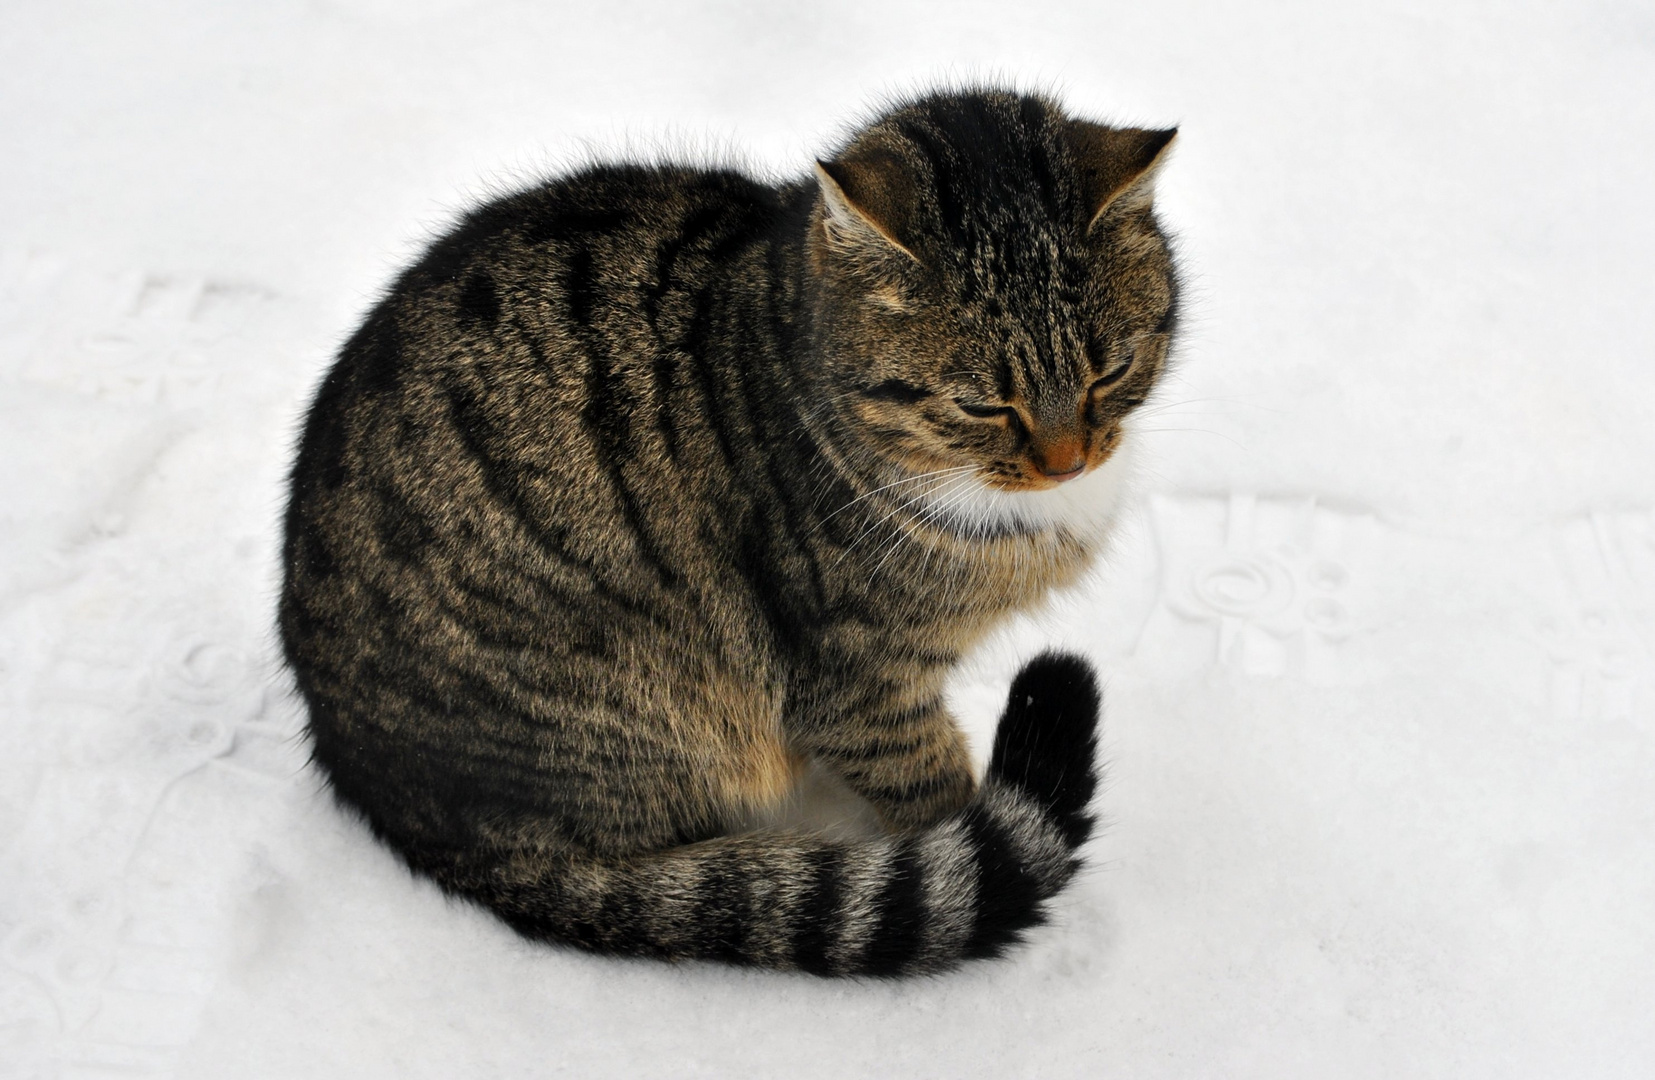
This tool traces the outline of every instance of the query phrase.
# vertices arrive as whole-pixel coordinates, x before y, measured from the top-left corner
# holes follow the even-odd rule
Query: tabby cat
[[[1100,547],[1117,494],[1126,422],[1162,372],[1177,308],[1174,266],[1151,206],[1151,176],[1175,134],[1074,120],[1044,97],[989,90],[932,94],[888,110],[804,181],[773,186],[732,170],[668,165],[597,165],[477,208],[400,277],[344,348],[309,412],[291,479],[279,624],[308,712],[315,757],[336,792],[418,871],[490,908],[524,934],[614,953],[713,959],[832,975],[930,973],[1004,950],[1070,878],[1089,828],[1098,691],[1085,661],[1048,653],[1015,679],[981,787],[941,690],[952,664],[999,621],[1078,579]],[[743,825],[793,794],[807,760],[829,771],[875,807],[886,830],[860,840]]]

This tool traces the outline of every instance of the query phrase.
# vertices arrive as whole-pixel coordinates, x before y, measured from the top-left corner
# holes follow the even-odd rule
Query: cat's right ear
[[[831,246],[848,252],[875,255],[899,254],[916,263],[920,260],[897,236],[909,208],[905,196],[906,182],[895,159],[876,158],[867,160],[817,161],[816,174],[823,202],[822,227]]]

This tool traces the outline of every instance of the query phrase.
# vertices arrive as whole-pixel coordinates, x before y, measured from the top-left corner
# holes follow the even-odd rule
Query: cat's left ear
[[[866,158],[817,161],[816,174],[824,206],[823,225],[830,241],[839,247],[874,255],[898,253],[917,263],[919,258],[898,238],[912,214],[912,187],[895,158],[888,155],[874,155]]]
[[[1091,210],[1088,231],[1107,214],[1145,208],[1152,202],[1154,179],[1177,135],[1177,129],[1114,128],[1081,120],[1068,121],[1068,135],[1081,173],[1084,195]]]

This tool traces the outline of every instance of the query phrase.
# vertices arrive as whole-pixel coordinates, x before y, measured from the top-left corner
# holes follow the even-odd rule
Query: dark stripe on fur
[[[649,529],[644,512],[628,481],[623,467],[632,451],[631,418],[637,406],[626,381],[614,372],[606,355],[596,342],[588,342],[587,404],[581,417],[592,433],[597,464],[609,477],[624,521],[640,559],[666,588],[675,588],[682,580]]]
[[[543,552],[579,571],[599,595],[620,608],[666,629],[658,605],[634,598],[616,589],[598,567],[570,549],[564,534],[557,526],[545,524],[535,512],[522,488],[520,470],[514,465],[503,462],[491,453],[482,436],[491,426],[481,404],[469,390],[452,384],[446,393],[452,417],[451,428],[477,468],[486,491],[508,509],[513,520]]]
[[[1044,140],[1036,137],[1024,140],[1026,147],[1025,154],[1042,206],[1052,218],[1060,218],[1062,210],[1057,186]],[[1047,117],[1038,100],[1031,97],[1022,99],[1019,106],[1019,117],[1025,128],[1031,134],[1040,132],[1047,124]]]
[[[995,958],[1021,939],[1024,931],[1045,921],[1039,903],[1044,897],[1040,884],[1022,865],[1015,847],[1004,829],[978,804],[964,811],[963,820],[974,850],[978,882],[978,899],[972,932],[962,951],[966,959]]]
[[[924,738],[903,737],[899,738],[874,737],[861,740],[849,746],[826,746],[820,752],[825,756],[847,765],[875,761],[893,756],[903,756],[920,748],[926,743]]]
[[[961,247],[965,238],[964,225],[964,204],[954,185],[955,168],[951,149],[934,131],[929,123],[920,123],[917,118],[899,121],[896,126],[920,150],[931,169],[941,223],[956,247]]]
[[[522,234],[526,243],[537,244],[552,241],[579,241],[614,231],[627,223],[629,216],[624,208],[615,206],[585,207],[565,203],[541,212]]]
[[[923,941],[927,924],[927,914],[923,900],[924,874],[917,840],[909,839],[902,842],[888,871],[889,877],[876,905],[877,926],[863,953],[863,972],[875,976],[892,976],[904,974]]]
[[[713,435],[726,467],[739,472],[742,466],[727,421],[726,410],[716,375],[706,356],[711,334],[712,316],[705,305],[698,305],[685,339],[684,348],[690,359],[696,386],[706,406],[701,413]]]
[[[570,253],[568,267],[563,280],[568,317],[575,326],[584,330],[590,326],[593,309],[598,297],[598,286],[593,254],[589,248],[581,247]]]
[[[686,921],[687,928],[699,946],[699,955],[739,965],[747,960],[744,947],[751,916],[746,902],[750,888],[745,867],[728,851],[720,851],[709,859],[705,875],[699,885],[697,901]]]
[[[792,942],[794,962],[800,970],[816,975],[835,974],[828,957],[828,951],[837,936],[843,887],[843,853],[831,847],[822,847],[809,852],[806,857],[808,872],[811,876],[806,899],[795,916],[795,929]]]
[[[858,784],[858,791],[866,797],[877,802],[922,804],[951,788],[946,780],[931,775],[920,780],[897,786],[887,786],[867,784]],[[857,775],[862,771],[847,767],[846,774]]]
[[[501,305],[494,279],[486,270],[477,269],[467,276],[459,292],[457,308],[462,323],[485,330],[491,330],[500,317]]]
[[[667,461],[674,465],[678,464],[680,452],[680,431],[674,414],[677,407],[675,394],[680,355],[675,349],[660,346],[651,365],[651,376],[655,399],[655,426],[661,437]]]
[[[886,401],[907,405],[932,397],[934,392],[897,379],[890,379],[862,390],[861,395],[871,400]]]

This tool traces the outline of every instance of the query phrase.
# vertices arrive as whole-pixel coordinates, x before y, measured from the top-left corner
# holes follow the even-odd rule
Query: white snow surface
[[[0,1077],[399,1078],[594,1076],[1648,1077],[1655,1074],[1655,567],[1655,10],[1645,0],[1223,4],[1220,0],[688,4],[299,0],[11,0],[0,8],[0,935]],[[768,175],[799,175],[886,95],[977,75],[1057,90],[1077,112],[1183,130],[1157,197],[1189,271],[1192,305],[1177,375],[1140,425],[1147,464],[1110,557],[1087,587],[1008,629],[958,676],[954,697],[980,751],[1016,663],[1049,642],[1086,651],[1107,676],[1105,827],[1049,925],[1009,959],[915,982],[863,982],[603,959],[532,944],[408,873],[320,791],[273,631],[278,516],[298,417],[335,349],[400,265],[472,200],[596,155],[671,153],[740,160]]]

